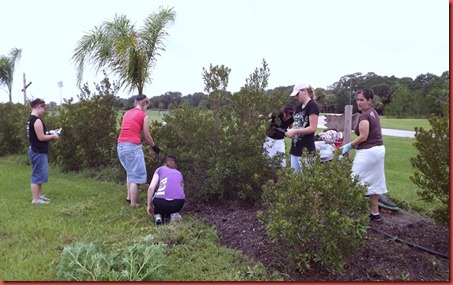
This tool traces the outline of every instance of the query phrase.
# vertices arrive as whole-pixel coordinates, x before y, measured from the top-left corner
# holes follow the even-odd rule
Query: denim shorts
[[[33,151],[32,151],[30,147],[28,153],[32,166],[32,170],[31,183],[36,184],[43,184],[48,182],[48,158],[47,153],[37,153]]]
[[[145,163],[144,155],[142,145],[138,145],[134,143],[126,142],[121,142],[117,144],[117,150],[119,159],[121,163],[127,174],[127,181],[138,184],[142,184],[147,182],[147,173]]]

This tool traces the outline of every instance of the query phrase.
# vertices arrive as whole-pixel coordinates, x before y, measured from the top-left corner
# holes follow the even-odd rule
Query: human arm
[[[271,119],[272,117],[272,113],[271,113],[267,115],[266,115],[261,114],[257,117],[262,120],[265,119]]]
[[[309,117],[309,122],[310,122],[309,126],[308,126],[304,128],[291,128],[284,134],[288,137],[291,138],[295,135],[299,134],[300,135],[306,135],[311,134],[316,132],[317,128],[319,115],[315,114],[310,114]]]
[[[144,138],[147,143],[153,150],[157,155],[160,151],[160,148],[157,147],[150,133],[149,126],[149,118],[147,115],[144,119],[143,130],[143,134]]]
[[[44,133],[44,129],[42,121],[39,119],[37,119],[34,124],[34,126],[35,132],[39,141],[55,141],[59,139],[60,138],[58,134],[50,134],[48,135]]]
[[[154,174],[148,189],[147,202],[147,211],[148,215],[153,215],[153,207],[152,200],[154,195],[155,189],[159,181],[159,175],[156,173],[154,173]]]
[[[351,148],[355,148],[359,145],[367,140],[369,133],[369,121],[367,120],[363,120],[359,122],[359,136],[351,142],[341,147],[342,151],[342,155],[348,152]]]

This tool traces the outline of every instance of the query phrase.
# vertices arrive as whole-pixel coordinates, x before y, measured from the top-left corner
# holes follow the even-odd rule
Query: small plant
[[[302,273],[307,270],[314,267],[318,269],[324,268],[334,272],[341,272],[346,262],[347,257],[354,253],[363,243],[363,237],[369,221],[366,215],[370,205],[365,195],[366,187],[360,185],[357,177],[351,177],[351,161],[346,159],[340,162],[336,153],[334,161],[327,163],[321,163],[318,157],[313,157],[304,161],[302,172],[294,173],[292,169],[284,169],[279,174],[280,179],[278,184],[272,183],[265,187],[263,194],[263,203],[267,211],[259,213],[260,220],[266,225],[266,229],[271,241],[278,246],[288,262],[290,270],[297,270]],[[307,157],[307,153],[303,153],[303,157]]]
[[[161,244],[149,244],[153,240],[151,236],[147,236],[142,243],[135,244],[123,250],[121,254],[113,253],[103,253],[99,245],[92,243],[83,243],[79,242],[71,246],[66,246],[61,255],[57,275],[59,280],[70,281],[150,281],[163,280],[166,264],[165,245]]]

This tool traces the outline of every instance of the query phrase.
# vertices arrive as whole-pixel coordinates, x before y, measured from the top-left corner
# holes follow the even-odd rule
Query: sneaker
[[[172,213],[170,217],[170,222],[181,222],[182,220],[182,218],[180,214],[178,213]]]
[[[380,214],[376,215],[370,214],[369,217],[371,221],[379,222],[382,221],[381,216],[380,218]]]
[[[40,199],[36,202],[32,201],[32,204],[49,204],[49,201],[45,201]]]
[[[162,216],[160,214],[156,214],[155,217],[155,224],[158,225],[162,224]]]
[[[399,209],[396,204],[389,200],[389,198],[384,195],[379,195],[379,201],[378,199],[379,207],[382,208],[387,209],[393,211],[398,211]]]
[[[41,195],[39,198],[39,200],[44,200],[42,201],[50,202],[50,199],[45,196],[46,195]]]

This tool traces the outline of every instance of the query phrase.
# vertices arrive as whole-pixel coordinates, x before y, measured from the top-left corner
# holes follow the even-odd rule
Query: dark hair
[[[45,104],[45,101],[41,99],[38,98],[30,102],[30,106],[33,108],[34,108],[39,105],[44,104]]]
[[[142,101],[146,99],[148,99],[146,95],[142,94],[143,95],[137,95],[135,99],[136,102],[138,102]]]
[[[287,113],[291,112],[294,112],[295,110],[294,106],[290,104],[288,104],[284,106],[283,111],[284,112],[289,112]]]
[[[374,97],[374,92],[370,89],[365,89],[356,93],[358,94],[356,95],[361,94],[368,100],[373,99]]]
[[[166,164],[167,160],[174,160],[172,161],[176,162],[176,156],[174,155],[167,155],[164,157],[164,161]]]

